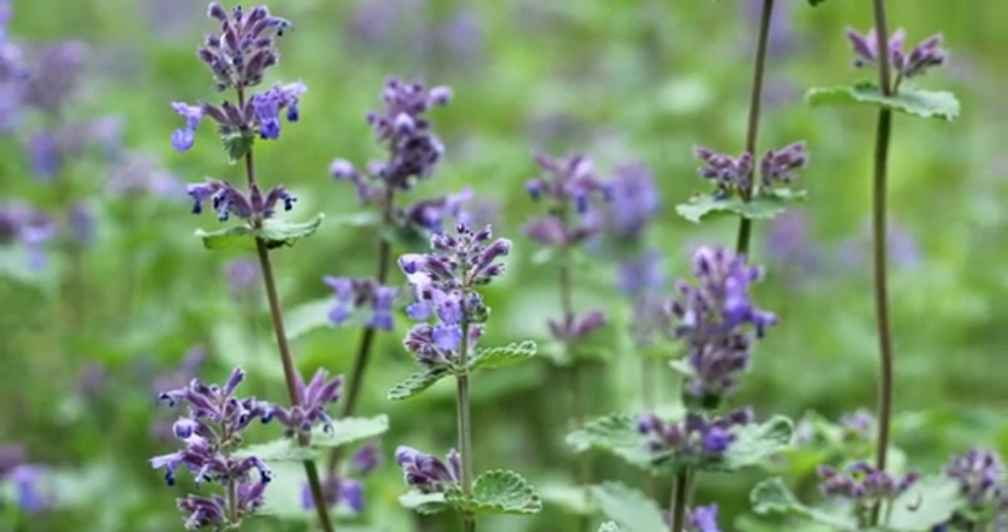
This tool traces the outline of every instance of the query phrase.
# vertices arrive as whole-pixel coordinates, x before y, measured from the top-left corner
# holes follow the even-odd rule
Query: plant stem
[[[762,97],[762,92],[770,24],[775,0],[764,0],[762,10],[760,28],[758,38],[752,85],[745,150],[755,157],[755,152],[758,134]],[[737,237],[736,249],[739,254],[748,255],[752,230],[750,218],[741,217]],[[756,186],[754,169],[749,177],[749,185],[741,190],[742,199],[747,202],[751,200]]]
[[[890,142],[892,117],[890,109],[880,109],[876,134],[873,187],[873,241],[875,301],[880,352],[880,371],[878,413],[878,431],[876,457],[876,466],[881,470],[886,469],[887,451],[889,445],[893,379],[893,356],[890,325],[888,312],[886,192],[888,151]],[[891,96],[890,71],[885,6],[883,0],[874,0],[874,11],[878,50],[882,51],[879,55],[879,78],[881,90],[885,96]],[[876,505],[872,511],[871,526],[879,523],[880,506]]]
[[[270,310],[271,318],[282,364],[291,404],[296,406],[300,402],[297,391],[296,376],[294,364],[286,334],[272,267],[265,241],[257,237],[256,246]],[[328,508],[324,499],[315,463],[312,459],[303,462],[309,487],[322,529],[326,532],[334,532],[328,513]],[[250,148],[245,157],[247,179],[250,187],[256,185],[255,168],[252,150]],[[244,107],[244,91],[239,88],[238,95],[240,108]],[[299,437],[299,443],[303,446],[307,444],[305,437]]]
[[[689,480],[689,472],[687,467],[683,467],[677,474],[670,511],[672,515],[672,532],[683,532],[685,525],[685,517],[686,511]]]
[[[228,518],[232,526],[237,526],[238,522],[238,486],[236,480],[232,478],[228,480],[227,491]]]
[[[363,384],[364,376],[369,360],[376,333],[376,329],[370,326],[365,326],[358,345],[351,375],[348,381],[347,392],[341,415],[344,419],[353,415]],[[384,235],[380,235],[376,280],[381,285],[385,285],[388,275],[391,247],[389,242]],[[386,187],[385,202],[383,209],[383,228],[391,228],[393,220],[394,203],[394,189]],[[329,461],[329,475],[334,474],[338,468],[341,455],[341,448],[336,447],[331,450]]]
[[[472,461],[472,448],[468,368],[467,370],[469,343],[468,339],[469,331],[469,322],[464,318],[461,324],[462,336],[459,354],[460,367],[463,367],[462,373],[457,376],[457,412],[458,442],[460,449],[462,468],[462,489],[466,497],[470,497],[472,493],[472,478],[473,474]],[[464,532],[475,532],[475,520],[473,515],[469,513],[463,513]]]

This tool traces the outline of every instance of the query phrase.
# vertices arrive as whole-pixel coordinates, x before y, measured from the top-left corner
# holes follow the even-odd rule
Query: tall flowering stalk
[[[505,267],[498,261],[510,253],[511,241],[504,239],[493,239],[490,226],[476,231],[460,223],[454,233],[435,234],[431,236],[431,253],[402,255],[398,261],[414,292],[415,300],[407,309],[408,316],[419,322],[409,332],[403,343],[424,369],[390,392],[390,398],[401,399],[422,391],[444,376],[454,375],[457,386],[457,450],[449,452],[447,462],[408,447],[400,447],[396,453],[397,463],[403,468],[406,484],[422,495],[436,494],[462,514],[465,532],[475,531],[477,510],[513,513],[535,513],[541,506],[538,495],[515,473],[493,469],[476,479],[473,467],[472,421],[470,402],[471,378],[473,371],[481,367],[499,367],[531,356],[534,352],[520,346],[485,349],[477,348],[490,312],[478,290],[503,273]],[[482,484],[491,486],[478,492],[475,487]]]
[[[210,2],[207,15],[220,23],[220,34],[210,34],[196,54],[210,69],[218,91],[234,90],[236,100],[225,100],[219,105],[210,103],[190,104],[175,101],[171,106],[184,120],[184,126],[172,134],[171,143],[179,151],[189,150],[194,144],[197,129],[203,119],[208,118],[214,122],[233,162],[244,161],[248,190],[244,191],[227,182],[213,179],[188,186],[188,193],[194,199],[193,212],[199,214],[209,201],[221,222],[235,216],[244,222],[237,228],[203,236],[208,248],[217,239],[253,237],[267,296],[272,322],[287,385],[292,412],[312,411],[316,407],[303,392],[304,386],[295,368],[286,333],[269,252],[271,248],[291,244],[294,239],[308,235],[314,228],[279,227],[271,220],[279,209],[291,210],[296,199],[285,187],[277,185],[264,192],[257,181],[253,152],[254,140],[276,140],[280,137],[282,116],[291,123],[300,119],[299,100],[307,88],[301,83],[277,84],[268,89],[250,94],[248,90],[262,83],[266,71],[278,63],[277,39],[291,26],[289,21],[271,14],[265,5],[246,10],[239,5],[229,12],[217,2]],[[328,532],[333,531],[314,460],[305,460],[303,464],[321,526]],[[308,445],[308,433],[299,429],[294,432],[300,445]]]
[[[458,201],[451,196],[419,203],[403,213],[396,206],[396,193],[410,191],[417,182],[431,176],[444,151],[443,144],[433,131],[426,112],[435,107],[447,105],[453,94],[448,87],[440,86],[429,89],[419,83],[407,83],[391,77],[385,84],[382,92],[383,110],[368,113],[366,119],[374,131],[376,140],[387,149],[387,160],[369,163],[366,170],[359,170],[346,159],[336,159],[329,165],[332,178],[353,183],[362,204],[375,206],[381,210],[380,231],[390,231],[405,223],[412,223],[427,230],[439,230],[445,214],[458,208]],[[386,286],[391,258],[391,243],[385,234],[379,240],[376,273],[373,279],[326,278],[326,282],[334,291],[336,303],[329,317],[337,325],[348,318],[353,307],[368,305],[373,306],[373,317],[366,323],[358,344],[342,413],[344,417],[353,415],[359,397],[377,329],[389,331],[393,328],[391,308],[395,290]],[[335,449],[329,466],[333,470],[338,464],[338,453]]]

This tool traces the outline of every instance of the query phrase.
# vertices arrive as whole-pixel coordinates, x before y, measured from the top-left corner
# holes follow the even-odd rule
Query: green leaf
[[[730,471],[763,464],[772,456],[789,447],[794,431],[793,421],[783,416],[776,416],[760,424],[750,424],[743,427],[736,432],[736,440],[730,445],[725,454],[723,461],[711,464],[711,469],[721,469]]]
[[[388,415],[383,415],[367,418],[344,418],[333,421],[331,430],[327,431],[322,427],[316,427],[313,431],[311,439],[311,446],[325,448],[338,447],[359,441],[376,437],[388,431],[389,427]]]
[[[960,495],[959,486],[954,480],[940,476],[930,476],[922,479],[893,502],[886,528],[902,532],[930,531],[933,526],[946,520],[957,510],[967,504]]]
[[[337,226],[358,228],[378,226],[382,223],[381,215],[374,211],[369,210],[342,214],[337,216],[331,217],[329,223]]]
[[[584,486],[573,485],[568,482],[553,480],[539,483],[541,496],[545,503],[563,508],[567,513],[577,515],[593,515],[597,510],[596,506],[591,498],[588,488]]]
[[[255,139],[254,135],[248,134],[243,134],[240,132],[232,132],[234,133],[225,134],[221,136],[224,145],[228,156],[229,164],[237,164],[249,151],[252,147]]]
[[[212,231],[207,231],[202,229],[198,229],[194,232],[197,237],[201,238],[206,249],[213,250],[255,250],[254,230],[247,225],[237,225],[235,226],[227,227]]]
[[[531,340],[526,340],[520,343],[514,342],[504,346],[477,349],[476,353],[469,362],[469,369],[473,370],[481,368],[490,369],[496,369],[516,365],[532,358],[537,352],[537,344]]]
[[[388,400],[402,400],[407,399],[425,390],[450,373],[447,368],[436,368],[413,374],[405,380],[393,386],[387,393]]]
[[[718,198],[711,194],[697,195],[691,198],[688,202],[677,205],[676,210],[679,215],[691,222],[698,223],[705,217],[709,215],[726,214],[733,214],[750,219],[772,219],[781,213],[787,208],[787,204],[805,197],[805,192],[783,188],[764,191],[748,202],[739,197]]]
[[[657,504],[641,492],[618,482],[606,482],[600,485],[591,487],[591,491],[594,499],[606,516],[614,521],[628,532],[655,532],[667,529],[662,513]]]
[[[298,338],[314,330],[332,325],[328,318],[329,312],[333,305],[333,298],[326,298],[308,302],[297,306],[287,311],[285,315],[286,334],[289,341]]]
[[[825,2],[827,0],[808,0],[809,4],[813,7],[816,7],[821,4]]]
[[[750,498],[754,511],[760,514],[778,513],[798,515],[829,526],[836,530],[850,531],[857,530],[857,522],[849,515],[841,515],[803,505],[779,477],[761,481],[751,492]]]
[[[617,456],[638,467],[648,470],[653,468],[653,455],[647,451],[646,440],[636,429],[637,422],[634,417],[622,414],[615,414],[589,421],[583,428],[568,435],[565,441],[577,452],[583,452],[593,449],[603,450]]]
[[[264,221],[263,227],[256,232],[256,236],[264,240],[267,247],[271,249],[283,246],[293,246],[296,241],[311,235],[317,230],[325,216],[323,213],[319,213],[312,220],[305,222],[297,223],[280,220],[271,219]]]
[[[841,86],[814,88],[807,92],[806,99],[811,105],[862,103],[874,105],[925,118],[935,117],[950,121],[958,117],[960,110],[959,102],[951,92],[943,91],[928,91],[906,86],[900,87],[898,93],[892,96],[884,96],[876,84],[868,82],[862,82],[852,86]]]
[[[609,521],[600,525],[598,532],[624,532],[624,529],[614,522]]]
[[[269,442],[248,446],[237,450],[234,454],[238,457],[256,456],[265,461],[292,462],[298,462],[317,459],[321,454],[319,450],[313,448],[300,446],[297,442],[289,438],[280,438]]]
[[[399,502],[403,507],[417,512],[422,515],[432,515],[440,512],[447,508],[444,493],[435,493],[425,494],[415,490],[405,493],[399,497]]]
[[[457,489],[448,491],[445,495],[446,502],[460,511],[468,513],[525,514],[535,514],[542,510],[542,503],[539,493],[522,476],[515,472],[504,470],[491,470],[480,475],[473,484],[471,497],[467,498]]]

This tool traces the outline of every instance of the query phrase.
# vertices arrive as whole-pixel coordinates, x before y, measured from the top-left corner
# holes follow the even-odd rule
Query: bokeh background
[[[0,203],[28,205],[50,218],[51,239],[7,238],[0,246],[0,464],[0,530],[181,530],[173,499],[192,486],[167,487],[146,459],[173,449],[165,432],[172,413],[155,405],[155,390],[193,374],[217,382],[236,364],[250,371],[249,392],[279,402],[286,397],[256,270],[242,254],[206,252],[192,231],[217,222],[191,215],[182,184],[209,176],[239,180],[238,167],[228,165],[209,127],[202,128],[191,153],[176,154],[167,139],[180,122],[167,103],[213,98],[212,80],[193,52],[204,33],[213,30],[202,0],[14,0],[3,52],[19,49],[29,70],[51,72],[30,91],[40,99],[66,81],[71,89],[58,113],[23,105],[7,78],[0,93]],[[605,177],[615,165],[636,160],[653,169],[664,206],[647,239],[663,253],[670,278],[686,273],[688,252],[699,244],[732,244],[737,221],[728,218],[695,226],[676,216],[673,206],[709,186],[696,176],[691,146],[700,143],[731,152],[742,151],[758,1],[587,0],[470,2],[443,0],[283,0],[270,6],[297,26],[281,41],[282,61],[270,80],[303,80],[308,87],[299,124],[286,125],[281,140],[256,145],[261,180],[287,183],[300,197],[293,217],[324,211],[330,218],[313,238],[273,254],[284,305],[290,308],[326,299],[325,274],[369,276],[378,238],[372,231],[338,222],[361,210],[348,183],[334,183],[326,169],[334,156],[362,162],[381,154],[362,116],[379,105],[380,85],[389,74],[454,87],[455,100],[431,115],[448,151],[436,177],[415,188],[414,199],[472,188],[473,208],[496,219],[497,233],[516,241],[506,277],[489,288],[491,342],[547,338],[545,319],[558,314],[555,269],[534,259],[537,247],[521,229],[537,209],[522,184],[537,173],[533,153],[588,153]],[[1008,154],[1004,136],[1008,128],[1008,3],[898,0],[889,2],[891,25],[907,27],[910,42],[943,31],[951,63],[920,80],[920,86],[953,90],[962,102],[962,117],[953,123],[896,116],[891,162],[892,305],[897,361],[895,440],[915,468],[936,470],[950,453],[976,443],[1008,451],[1007,310]],[[811,409],[831,418],[875,403],[876,354],[869,263],[869,175],[875,114],[863,108],[810,108],[801,99],[806,88],[874,77],[854,70],[842,29],[872,25],[867,2],[834,0],[814,10],[798,0],[781,0],[773,24],[760,148],[807,139],[813,160],[800,179],[809,199],[772,223],[756,223],[753,259],[768,266],[768,280],[757,288],[758,301],[781,319],[760,347],[736,403],[798,418]],[[543,356],[533,364],[479,377],[474,390],[476,469],[507,466],[546,486],[571,469],[563,438],[570,428],[565,372]],[[443,453],[454,441],[453,394],[448,385],[401,404],[385,400],[385,390],[415,368],[400,342],[407,325],[403,318],[394,333],[381,334],[359,412],[389,414],[392,428],[381,441],[386,464],[367,480],[367,510],[341,530],[455,530],[455,519],[416,520],[395,502],[404,487],[390,454],[400,442]],[[628,305],[616,288],[615,263],[601,245],[577,270],[577,307],[606,309],[613,318],[598,349],[606,360],[588,365],[589,412],[634,411],[640,408],[640,361],[626,340]],[[720,502],[726,530],[780,530],[747,512],[748,489],[766,473],[703,477],[696,498]],[[348,372],[359,330],[322,326],[299,337],[294,344],[299,368]],[[482,529],[506,531],[574,531],[576,520],[549,502],[541,516],[485,519]],[[640,474],[601,457],[595,461],[596,476],[644,485]],[[250,530],[304,530],[304,523],[264,518],[247,522]],[[809,468],[791,460],[772,466],[798,483],[808,479]],[[677,379],[661,374],[661,399],[674,402]],[[62,153],[46,146],[46,134],[58,136]],[[275,427],[252,435],[275,438]]]

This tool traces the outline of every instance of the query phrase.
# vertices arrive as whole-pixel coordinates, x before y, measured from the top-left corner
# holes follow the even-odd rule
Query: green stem
[[[887,250],[886,189],[888,156],[892,124],[892,115],[890,109],[880,109],[876,133],[873,185],[873,238],[875,302],[880,353],[880,371],[878,409],[878,431],[876,455],[876,467],[884,471],[887,464],[887,450],[889,446],[893,387],[893,355],[888,307],[887,264]],[[885,51],[879,54],[879,81],[883,94],[889,97],[892,93],[888,47],[888,38],[884,0],[874,0],[874,11],[878,50]],[[873,507],[870,524],[874,526],[878,524],[880,515],[880,505]]]
[[[672,498],[670,511],[672,516],[672,532],[682,532],[685,527],[685,518],[686,514],[687,498],[689,487],[689,471],[687,467],[683,467],[677,474],[676,481]]]
[[[469,374],[467,369],[469,345],[468,337],[469,333],[469,322],[464,318],[461,325],[462,336],[459,354],[459,364],[463,372],[456,376],[457,384],[457,410],[458,444],[460,448],[462,472],[461,482],[463,492],[467,498],[472,495],[473,470],[472,463],[472,436],[470,412],[469,379]],[[463,513],[464,532],[475,532],[475,517],[470,513]]]
[[[762,97],[762,92],[770,24],[775,0],[764,0],[762,10],[760,28],[758,38],[752,85],[745,150],[755,157],[755,152],[758,134]],[[737,237],[736,249],[739,254],[747,255],[749,251],[752,230],[750,218],[741,217]],[[742,199],[749,202],[752,198],[756,187],[755,172],[751,171],[749,178],[749,185],[741,190]]]

